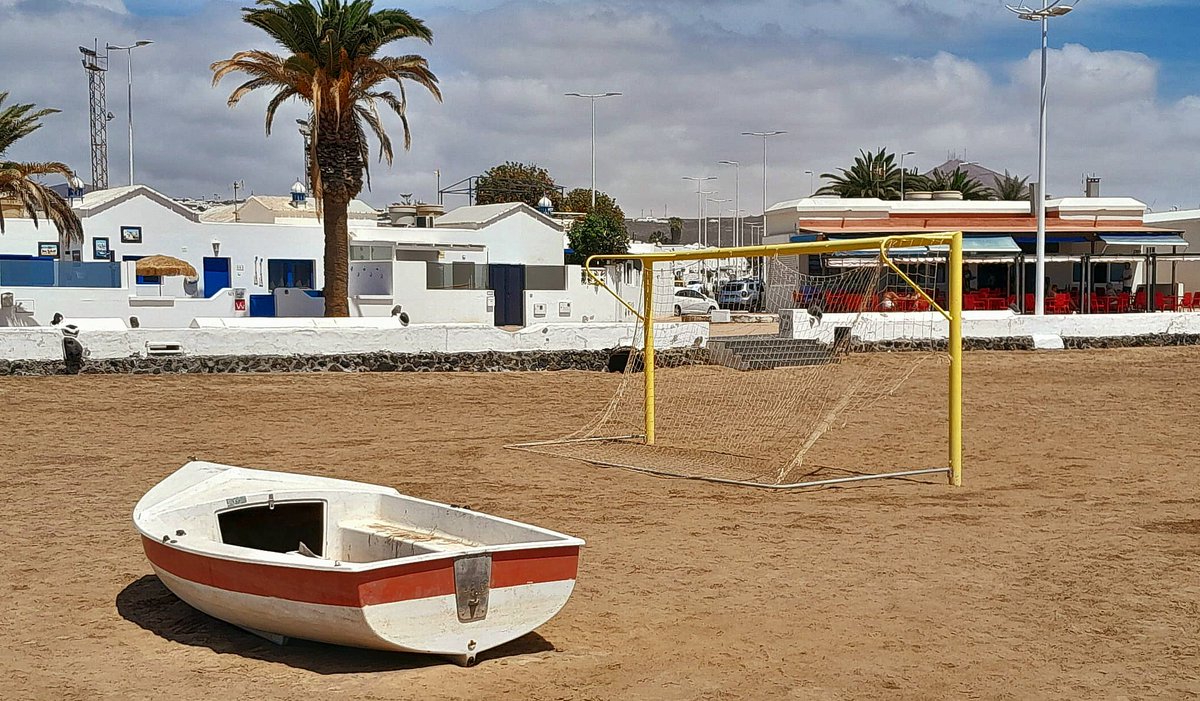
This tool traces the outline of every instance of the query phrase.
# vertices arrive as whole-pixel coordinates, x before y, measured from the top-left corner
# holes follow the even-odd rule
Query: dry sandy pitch
[[[508,441],[546,437],[546,425],[573,427],[592,414],[616,379],[601,374],[87,377],[0,380],[3,521],[0,528],[0,699],[500,699],[1062,698],[1189,697],[1200,690],[1200,349],[967,355],[967,487],[895,482],[813,493],[771,493],[660,479],[501,448]],[[164,590],[145,562],[129,517],[137,497],[190,457],[385,483],[410,494],[457,503],[586,537],[577,593],[558,618],[468,670],[424,657],[357,651],[307,643],[279,648],[189,609]],[[933,435],[921,427],[906,439],[883,416],[876,419],[891,444]],[[941,382],[932,365],[917,380]]]

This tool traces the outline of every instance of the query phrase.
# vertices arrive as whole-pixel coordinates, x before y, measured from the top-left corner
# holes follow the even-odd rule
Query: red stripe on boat
[[[183,579],[200,584],[230,591],[316,604],[357,607],[455,594],[453,558],[404,564],[358,572],[346,570],[320,570],[227,560],[180,550],[143,536],[142,541],[148,559],[157,567]],[[498,588],[573,579],[577,576],[579,546],[559,547],[493,553],[491,587]]]

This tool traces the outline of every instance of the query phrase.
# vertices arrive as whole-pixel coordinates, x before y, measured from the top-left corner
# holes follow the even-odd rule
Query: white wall
[[[127,323],[130,316],[137,317],[140,325],[150,327],[183,326],[192,318],[225,315],[232,316],[234,312],[233,292],[228,289],[211,298],[197,298],[151,297],[136,294],[125,288],[2,288],[14,292],[14,301],[29,314],[16,314],[23,324],[49,325],[55,313],[61,313],[67,321],[89,318],[110,318],[118,315]]]
[[[1008,311],[964,311],[963,336],[969,338],[995,338],[1036,336],[1103,337],[1151,334],[1200,334],[1200,312],[1131,314],[1067,315],[1018,315]],[[802,310],[781,310],[780,335],[787,337],[816,339],[826,343],[832,342],[835,327],[853,325],[855,337],[868,341],[901,339],[946,338],[948,334],[948,322],[937,312],[865,313],[861,315],[847,314],[824,314],[818,324]]]
[[[524,309],[526,326],[547,322],[616,322],[633,323],[634,316],[608,291],[598,285],[583,281],[582,266],[570,265],[566,267],[567,289],[562,291],[527,290]],[[609,287],[636,308],[641,291],[640,272],[635,270],[627,274],[623,265],[606,267],[605,279]],[[537,304],[545,304],[545,316],[538,316]],[[565,302],[567,306],[560,306]]]
[[[510,333],[486,324],[452,324],[399,326],[394,320],[328,319],[311,320],[255,319],[197,320],[195,329],[82,329],[78,338],[93,358],[119,358],[145,354],[148,343],[179,343],[186,355],[282,355],[305,354],[320,355],[387,351],[408,353],[599,349],[635,344],[629,324],[541,324]],[[62,359],[61,332],[54,328],[0,328],[0,359]],[[660,324],[656,328],[656,348],[690,347],[707,339],[708,324]]]

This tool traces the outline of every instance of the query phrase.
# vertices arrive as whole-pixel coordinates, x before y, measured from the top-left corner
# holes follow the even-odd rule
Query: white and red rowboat
[[[575,584],[581,539],[485,514],[402,495],[392,488],[341,480],[248,469],[205,462],[190,462],[150,490],[138,503],[133,514],[148,559],[164,585],[185,602],[206,613],[280,643],[291,637],[358,647],[445,655],[466,666],[480,653],[526,634],[553,617],[566,604]]]

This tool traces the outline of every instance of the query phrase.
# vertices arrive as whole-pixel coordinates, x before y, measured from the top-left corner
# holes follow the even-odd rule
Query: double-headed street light
[[[591,103],[591,209],[595,210],[596,198],[596,152],[595,129],[595,106],[596,100],[609,97],[619,96],[623,94],[619,92],[609,92],[598,94],[584,94],[571,92],[564,95],[569,96],[589,99]]]
[[[108,51],[125,51],[127,55],[128,77],[127,87],[128,99],[128,121],[129,143],[129,175],[130,185],[134,185],[134,146],[132,112],[132,49],[153,44],[152,40],[138,40],[132,44],[124,46],[109,44],[105,45]]]
[[[720,248],[722,245],[722,226],[723,222],[721,205],[732,201],[734,201],[728,198],[709,198],[705,201],[708,203],[716,204],[718,222],[717,231],[717,240],[716,247]]]
[[[703,198],[705,193],[703,191],[703,182],[711,180],[716,180],[716,176],[683,176],[682,179],[696,182],[698,199],[697,222],[697,242],[700,243],[700,235],[703,218]]]
[[[1007,8],[1023,20],[1039,22],[1041,26],[1041,69],[1040,92],[1038,169],[1038,186],[1034,206],[1037,219],[1035,279],[1035,315],[1043,315],[1045,310],[1045,253],[1046,243],[1045,220],[1045,205],[1047,133],[1046,107],[1047,103],[1047,22],[1049,18],[1064,16],[1073,10],[1074,1],[1064,4],[1062,0],[1043,0],[1041,9],[1034,9],[1023,4],[1015,6],[1009,4]]]

